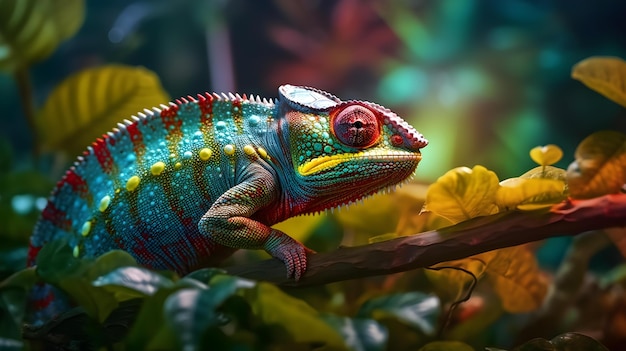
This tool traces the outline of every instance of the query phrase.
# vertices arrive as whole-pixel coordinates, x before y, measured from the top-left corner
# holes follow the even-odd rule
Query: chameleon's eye
[[[379,140],[380,130],[378,119],[372,111],[360,105],[351,105],[340,111],[333,117],[333,129],[336,136],[341,142],[348,146],[359,148],[365,148],[371,146]]]

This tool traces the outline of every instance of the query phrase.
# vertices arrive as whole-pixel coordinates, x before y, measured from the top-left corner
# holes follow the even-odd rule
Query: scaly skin
[[[306,270],[307,255],[311,250],[271,225],[297,215],[321,211],[355,201],[406,180],[414,171],[421,159],[420,149],[427,145],[426,139],[398,116],[381,106],[364,101],[342,101],[330,94],[311,88],[284,85],[279,88],[280,97],[276,103],[247,96],[206,94],[181,99],[160,109],[146,110],[92,144],[58,183],[34,231],[28,256],[28,264],[33,266],[41,246],[54,239],[66,237],[76,257],[94,257],[113,249],[125,249],[144,266],[157,269],[168,269],[184,274],[201,267],[216,264],[237,249],[263,249],[286,264],[288,276],[299,279]],[[44,319],[64,308],[48,308],[55,291],[42,284],[33,295],[40,312],[35,317],[36,322]]]

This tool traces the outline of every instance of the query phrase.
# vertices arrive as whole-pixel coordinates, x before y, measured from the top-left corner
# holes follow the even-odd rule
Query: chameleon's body
[[[306,269],[306,253],[311,252],[296,240],[269,226],[293,216],[320,211],[349,203],[406,180],[414,171],[421,159],[420,149],[428,143],[419,133],[391,111],[372,103],[357,101],[341,101],[334,96],[318,90],[287,85],[280,88],[280,99],[275,102],[231,94],[221,96],[208,94],[182,99],[160,109],[146,110],[92,144],[57,184],[34,231],[28,255],[28,265],[34,265],[38,252],[45,243],[58,238],[66,238],[76,257],[94,257],[113,249],[127,250],[141,265],[158,269],[170,269],[184,275],[199,267],[217,263],[238,248],[263,249],[286,264],[288,275],[298,279]],[[54,314],[49,307],[51,289],[44,285],[35,293],[36,305],[43,311],[34,318],[40,320]]]

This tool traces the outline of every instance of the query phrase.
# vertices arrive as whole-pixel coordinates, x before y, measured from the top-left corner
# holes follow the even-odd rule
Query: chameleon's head
[[[420,149],[427,145],[428,141],[410,125],[394,113],[379,105],[362,101],[342,101],[330,94],[313,88],[284,85],[279,88],[280,97],[279,104],[280,111],[288,126],[287,134],[297,186],[294,190],[301,194],[293,194],[296,201],[302,201],[305,212],[312,212],[334,207],[354,201],[404,181],[412,175],[421,159]]]

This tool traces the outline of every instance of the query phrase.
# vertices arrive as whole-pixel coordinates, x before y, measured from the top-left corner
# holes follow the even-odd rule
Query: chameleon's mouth
[[[303,176],[309,176],[335,167],[342,163],[359,160],[357,161],[382,162],[409,162],[417,164],[421,159],[421,153],[415,152],[380,150],[372,150],[368,151],[363,151],[355,153],[346,153],[335,155],[318,157],[311,160],[298,167],[299,174]]]

